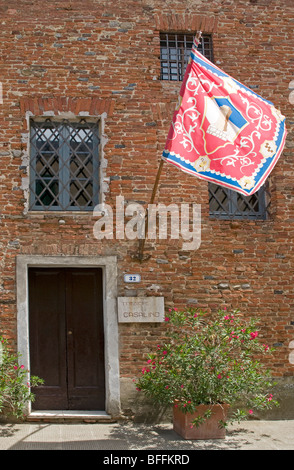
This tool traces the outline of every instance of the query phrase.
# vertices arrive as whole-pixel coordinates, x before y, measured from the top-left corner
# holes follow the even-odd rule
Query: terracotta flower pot
[[[193,440],[202,439],[221,439],[225,438],[226,432],[225,428],[219,426],[219,420],[226,421],[228,410],[231,405],[223,404],[217,404],[213,405],[198,405],[196,413],[184,413],[175,405],[173,409],[173,430],[185,439]],[[206,419],[204,423],[197,427],[191,424],[194,419],[199,416],[202,416],[210,408],[212,412],[211,418]]]

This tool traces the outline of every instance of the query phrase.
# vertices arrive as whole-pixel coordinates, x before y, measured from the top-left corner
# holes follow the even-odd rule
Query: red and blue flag
[[[256,192],[264,183],[277,162],[285,145],[286,133],[285,118],[273,104],[259,95],[224,72],[201,54],[197,49],[197,41],[195,40],[180,92],[179,102],[174,114],[163,154],[163,158],[186,172],[203,179],[237,191],[245,195],[250,195]]]

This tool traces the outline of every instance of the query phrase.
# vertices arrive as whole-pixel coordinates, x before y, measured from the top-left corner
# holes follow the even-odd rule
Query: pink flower
[[[167,385],[166,384],[165,389],[168,389],[170,387]]]
[[[256,338],[258,335],[258,331],[254,331],[256,332],[251,332],[250,335],[251,338],[249,339],[253,339],[252,340]]]
[[[218,374],[217,377],[219,379],[223,378],[222,377],[221,374]]]
[[[166,355],[167,353],[166,349],[164,352],[163,350],[163,355]]]
[[[253,410],[251,408],[249,411],[249,414],[253,414]]]
[[[18,368],[17,366],[13,366],[13,367],[16,371]]]
[[[184,385],[181,385],[181,388],[184,388]]]
[[[136,388],[137,391],[141,391],[141,389],[137,387]]]
[[[229,315],[228,315],[224,316],[225,321],[226,320],[229,320],[230,319]]]
[[[151,363],[153,361],[150,359],[146,361],[148,362],[146,363]]]
[[[165,322],[167,322],[171,319],[169,317],[165,317]]]
[[[176,308],[174,308],[174,311],[178,311],[178,309]]]

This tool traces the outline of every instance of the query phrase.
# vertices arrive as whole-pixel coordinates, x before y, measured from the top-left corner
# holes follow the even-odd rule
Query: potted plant
[[[43,380],[35,376],[30,376],[30,384],[27,379],[28,372],[24,365],[20,364],[20,353],[13,354],[7,340],[0,336],[0,412],[7,416],[12,415],[19,419],[25,417],[24,410],[27,403],[34,400],[34,395],[31,391],[31,387],[35,387],[43,383]]]
[[[278,405],[271,392],[274,384],[269,373],[261,359],[274,351],[259,341],[259,333],[256,327],[257,319],[244,319],[237,310],[230,314],[225,310],[219,310],[216,315],[210,315],[200,310],[188,309],[181,311],[173,308],[165,320],[168,325],[166,343],[158,344],[155,352],[148,354],[147,363],[136,382],[136,388],[161,405],[172,405],[174,428],[183,438],[192,439],[224,438],[226,425],[235,420],[246,419],[254,410],[267,409]]]

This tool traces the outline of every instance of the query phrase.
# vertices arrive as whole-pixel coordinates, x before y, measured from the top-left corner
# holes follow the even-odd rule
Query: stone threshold
[[[40,421],[45,422],[64,421],[62,422],[69,421],[95,422],[107,422],[107,423],[116,421],[109,415],[104,411],[70,410],[35,410],[28,415],[26,419],[28,421]]]

